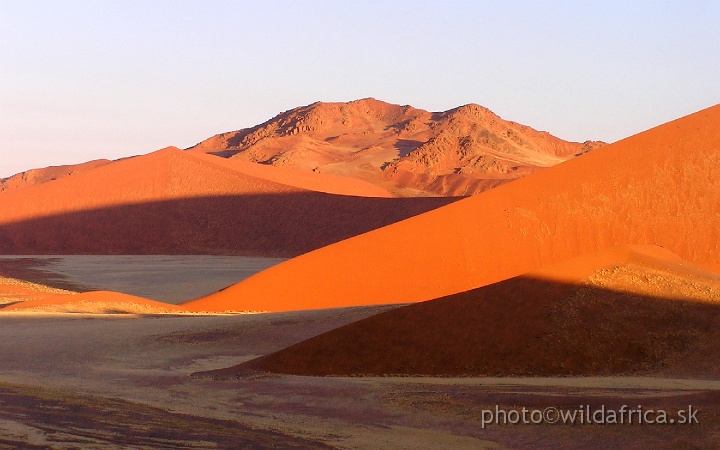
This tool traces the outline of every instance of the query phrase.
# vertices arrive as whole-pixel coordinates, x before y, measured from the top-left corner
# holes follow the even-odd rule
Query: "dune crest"
[[[343,306],[418,302],[464,291],[517,276],[569,258],[628,243],[661,246],[693,263],[710,266],[720,261],[719,229],[720,207],[720,109],[718,105],[657,127],[516,181],[427,213],[301,256],[271,268],[223,291],[186,304],[186,308],[207,310],[220,309],[295,310]]]
[[[221,158],[188,152],[170,147],[149,154],[120,160],[41,184],[0,194],[0,252],[7,254],[224,254],[263,256],[293,256],[406,218],[449,203],[456,199],[436,198],[401,199],[392,197],[387,191],[365,182],[332,175],[304,173],[285,168],[263,167],[240,161],[227,161]]]

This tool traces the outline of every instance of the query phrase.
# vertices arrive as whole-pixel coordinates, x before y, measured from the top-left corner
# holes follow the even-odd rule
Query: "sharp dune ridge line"
[[[162,183],[173,183],[178,175],[171,172],[178,169],[177,164],[181,154],[190,161],[201,162],[207,167],[218,166],[253,178],[241,186],[233,186],[237,189],[241,187],[254,192],[274,191],[280,187],[314,191],[342,195],[369,197],[392,197],[390,193],[379,187],[361,180],[335,175],[316,173],[308,173],[287,168],[277,168],[222,158],[213,158],[201,153],[184,152],[176,147],[168,147],[148,155],[125,158],[115,161],[101,160],[75,165],[50,167],[43,169],[34,169],[2,180],[0,192],[12,192],[73,176],[72,181],[63,180],[63,183],[77,184],[77,175],[108,165],[115,165],[112,169],[101,171],[95,177],[112,176],[121,170],[116,166],[125,166],[126,171],[135,170],[137,178],[150,175],[154,170],[162,169],[154,175],[156,188],[162,187]],[[227,185],[215,186],[209,182],[207,186],[192,186],[203,193],[213,192],[213,187],[227,187]],[[53,182],[54,189],[62,185]],[[160,167],[165,164],[170,170]],[[158,189],[158,193],[162,193],[162,189]]]
[[[104,446],[145,447],[269,446],[307,448],[383,448],[648,447],[717,447],[720,413],[720,111],[720,104],[612,144],[570,143],[501,118],[474,104],[438,113],[366,99],[348,103],[318,103],[288,111],[254,128],[218,135],[186,151],[172,147],[137,157],[34,170],[0,181],[0,252],[26,256],[5,258],[0,268],[0,447]],[[26,255],[68,255],[78,253],[105,254],[112,264],[115,254],[221,254],[295,257],[224,289],[178,305],[107,290],[78,293],[87,287],[53,265],[69,262]],[[700,420],[689,427],[668,425],[619,427],[603,426],[594,416],[568,426],[551,425],[547,411],[638,411],[634,408],[678,417],[692,409]],[[542,412],[547,423],[503,427],[500,417],[486,427],[486,410],[520,411]],[[155,259],[182,289],[204,276],[185,277],[184,266],[199,267],[181,257]],[[145,271],[126,257],[106,278]],[[23,279],[62,286],[59,290]]]
[[[255,127],[216,135],[188,149],[193,152],[218,154],[236,160],[242,160],[278,167],[291,167],[302,171],[337,174],[364,180],[401,196],[434,195],[472,195],[568,159],[603,145],[599,142],[587,141],[583,143],[568,142],[532,128],[502,119],[486,108],[473,104],[466,105],[447,111],[433,113],[408,106],[395,105],[368,98],[345,103],[316,103],[287,111]]]
[[[171,147],[145,155],[28,171],[0,181],[0,252],[9,254],[224,254],[255,256],[295,256],[445,205],[458,198],[393,198],[397,197],[466,195],[488,189],[595,148],[601,143],[570,143],[502,118],[475,104],[437,113],[366,99],[347,103],[317,103],[286,112],[257,127],[216,136],[186,151]],[[259,157],[269,145],[276,151],[269,159]],[[309,151],[305,144],[321,148]]]
[[[258,370],[303,375],[535,376],[602,375],[659,375],[677,377],[715,377],[720,375],[720,340],[720,274],[706,271],[686,262],[664,249],[653,246],[625,246],[574,258],[519,277],[439,299],[394,309],[333,330],[269,355],[226,369],[209,372],[203,376],[226,377]]]
[[[394,198],[386,191],[365,182],[332,175],[302,173],[290,169],[256,166],[240,161],[227,161],[219,157],[182,151],[172,147],[149,154],[117,161],[48,182],[0,194],[0,253],[11,254],[223,254],[269,256],[293,256],[455,201],[450,198],[428,198],[406,199]]]
[[[37,217],[41,210],[45,215],[71,212],[138,202],[160,201],[170,198],[186,198],[219,195],[313,191],[301,186],[308,177],[303,174],[287,169],[277,174],[259,168],[253,169],[239,163],[235,164],[224,160],[185,152],[174,147],[169,147],[149,154],[121,160],[83,171],[77,174],[15,191],[7,192],[0,198],[14,207],[3,212],[3,223]],[[336,176],[319,175],[307,183],[313,183],[337,194],[361,196],[388,196],[387,192],[357,180],[344,180]],[[35,201],[46,195],[47,199],[39,208],[37,204],[27,204],[23,207],[24,200],[29,196]],[[92,187],[106,195],[82,195],[83,190]],[[121,183],[121,189],[104,190],[103,186],[113,183]],[[367,187],[371,195],[363,195],[363,187]],[[213,175],[198,183],[198,177]],[[267,178],[283,179],[286,183],[275,181]],[[52,192],[60,192],[68,195],[62,197]]]
[[[311,252],[264,271],[243,282],[180,306],[183,310],[201,312],[250,311],[281,311],[375,304],[412,303],[458,293],[523,274],[566,259],[628,242],[660,245],[694,263],[710,267],[719,261],[716,222],[720,201],[718,152],[720,108],[716,106],[658,127],[502,187],[389,226]],[[57,211],[126,202],[130,199],[162,199],[169,195],[198,196],[235,190],[247,193],[248,189],[276,193],[279,188],[294,193],[309,175],[283,168],[266,167],[168,148],[143,157],[130,158],[35,186],[1,194],[0,201],[13,206],[5,215],[19,219],[39,209]],[[84,186],[121,175],[128,186],[139,186],[137,191],[113,190],[110,195],[76,195]],[[194,182],[199,167],[212,169],[213,178],[207,183]],[[366,189],[374,195],[388,194],[361,181],[349,184],[351,190]],[[62,193],[44,205],[41,200],[54,189]],[[289,181],[284,186],[272,181],[272,177]],[[326,176],[327,180],[338,181],[342,177]],[[578,268],[568,267],[567,276]]]
[[[202,310],[249,309],[280,311],[373,304],[412,303],[441,297],[514,277],[566,259],[611,247],[632,244],[661,246],[689,262],[710,267],[720,261],[720,125],[720,106],[715,106],[593,151],[574,159],[497,188],[438,209],[291,259],[224,290],[184,304],[185,308]]]

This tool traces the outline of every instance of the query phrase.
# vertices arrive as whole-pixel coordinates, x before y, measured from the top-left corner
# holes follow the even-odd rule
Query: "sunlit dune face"
[[[580,157],[478,195],[416,217],[316,251],[274,267],[222,292],[185,305],[189,308],[227,308],[238,303],[252,309],[293,310],[369,304],[417,302],[468,290],[523,274],[579,255],[592,253],[604,248],[632,244],[660,246],[690,262],[706,265],[718,264],[720,253],[718,220],[720,210],[720,106],[716,106],[596,150]]]
[[[376,186],[362,181],[336,176],[304,173],[288,169],[264,167],[239,161],[229,161],[201,154],[189,154],[174,148],[169,148],[147,155],[85,168],[77,174],[60,178],[49,184],[45,183],[29,188],[6,192],[0,199],[3,208],[0,220],[7,222],[28,219],[44,215],[72,212],[144,202],[213,196],[276,194],[300,192],[323,192],[332,194],[368,197],[392,197],[388,192]]]
[[[39,284],[8,277],[0,277],[0,308],[19,303],[30,301],[43,301],[47,299],[61,295],[74,295],[76,292],[54,288]]]
[[[196,158],[188,157],[178,149],[170,148],[144,156],[123,160],[97,168],[72,177],[67,177],[31,188],[5,193],[0,199],[3,205],[2,220],[6,222],[30,219],[46,215],[58,214],[144,202],[218,195],[296,192],[298,188],[243,176],[232,170],[216,166]]]
[[[182,313],[183,309],[174,305],[120,293],[103,291],[95,291],[78,294],[72,293],[47,294],[39,298],[29,297],[0,309],[0,312],[32,312],[55,313],[93,313],[97,314],[106,313],[145,314]]]
[[[659,248],[633,246],[609,249],[599,253],[581,256],[546,269],[465,292],[395,309],[328,332],[267,356],[218,372],[226,375],[256,370],[305,375],[373,375],[506,376],[634,375],[717,376],[720,370],[713,356],[720,352],[720,275],[695,267]],[[581,267],[586,276],[574,271],[574,281],[558,281],[564,268]]]
[[[172,147],[146,155],[122,160],[42,184],[0,194],[0,252],[8,254],[219,254],[288,257],[297,255],[456,201],[451,198],[395,198],[384,189],[366,182],[339,176],[300,172],[291,169],[261,166],[243,161],[229,161],[216,156],[185,152]]]

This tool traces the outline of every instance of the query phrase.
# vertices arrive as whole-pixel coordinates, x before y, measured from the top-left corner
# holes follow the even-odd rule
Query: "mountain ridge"
[[[502,119],[487,108],[474,104],[468,104],[442,112],[430,112],[407,105],[401,106],[370,98],[346,102],[318,102],[288,110],[254,127],[218,134],[191,147],[187,150],[275,166],[286,166],[301,170],[330,173],[358,178],[375,184],[400,196],[451,196],[475,194],[605,145],[599,141],[569,142],[530,127]]]

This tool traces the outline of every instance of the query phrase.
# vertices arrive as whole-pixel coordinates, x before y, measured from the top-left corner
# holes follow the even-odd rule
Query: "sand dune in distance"
[[[720,370],[720,274],[705,271],[656,246],[626,246],[579,257],[521,276],[469,291],[388,311],[333,330],[277,352],[237,366],[212,373],[217,376],[227,376],[252,370],[308,375],[424,375],[447,376],[533,376],[662,374],[670,376],[718,376]]]
[[[394,197],[391,193],[380,187],[362,180],[348,177],[329,174],[306,172],[283,167],[277,167],[253,163],[237,159],[220,158],[202,153],[196,152],[191,156],[225,167],[233,169],[240,173],[264,180],[305,190],[340,195],[366,197]]]
[[[172,147],[145,155],[124,159],[55,180],[0,194],[0,253],[9,254],[227,254],[261,256],[293,256],[421,213],[455,201],[447,198],[425,198],[407,199],[391,198],[387,191],[365,182],[332,175],[303,173],[284,168],[260,167],[241,161],[227,161],[219,157],[182,151]]]
[[[11,191],[41,184],[61,178],[77,174],[84,171],[93,169],[111,163],[111,160],[96,160],[74,165],[53,166],[45,168],[29,170],[4,179],[0,179],[0,192]]]
[[[40,284],[9,277],[0,276],[0,308],[19,302],[34,300],[40,300],[57,295],[64,295],[75,294],[74,292],[62,289],[54,288]]]
[[[33,312],[56,313],[93,313],[97,314],[108,313],[141,314],[152,314],[181,313],[185,311],[181,308],[167,303],[150,300],[140,297],[109,291],[93,291],[72,295],[47,295],[40,299],[30,300],[15,303],[0,309],[0,312]]]
[[[115,292],[101,291],[78,293],[12,278],[0,277],[0,313],[13,312],[70,313],[98,313],[156,314],[175,313],[182,313],[183,309],[176,306],[139,297]]]
[[[718,105],[652,129],[513,182],[433,211],[309,253],[275,266],[225,290],[185,304],[187,308],[206,311],[232,309],[270,310],[277,311],[375,304],[408,303],[437,298],[504,280],[580,255],[593,253],[604,248],[633,244],[661,246],[693,263],[710,267],[720,261],[720,110]]]

